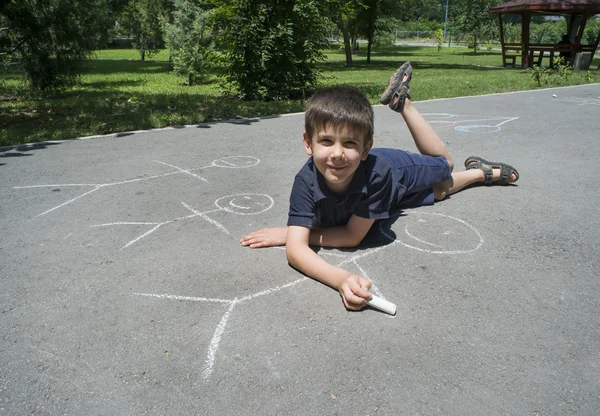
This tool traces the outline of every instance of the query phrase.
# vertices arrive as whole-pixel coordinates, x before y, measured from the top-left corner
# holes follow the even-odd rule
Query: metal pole
[[[447,28],[448,14],[448,9],[449,5],[448,4],[449,0],[446,0],[446,9],[445,13],[444,30],[444,42],[446,39]]]

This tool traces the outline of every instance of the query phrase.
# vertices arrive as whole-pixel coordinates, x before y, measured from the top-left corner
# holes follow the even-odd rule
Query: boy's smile
[[[324,128],[320,128],[313,138],[309,138],[306,132],[303,137],[304,144],[307,154],[313,156],[313,160],[318,171],[322,174],[326,181],[328,188],[335,193],[342,193],[346,191],[361,161],[365,160],[372,145],[372,140],[365,145],[363,135],[357,131],[347,127],[334,128],[330,124]]]

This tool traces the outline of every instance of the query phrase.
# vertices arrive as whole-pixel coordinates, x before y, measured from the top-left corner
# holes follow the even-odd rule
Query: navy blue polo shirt
[[[380,148],[371,150],[366,160],[361,162],[352,179],[347,191],[341,195],[335,194],[328,189],[324,178],[317,169],[311,157],[295,177],[290,198],[290,206],[287,225],[320,228],[345,225],[353,214],[363,218],[376,219],[385,219],[404,208],[433,204],[434,200],[432,187],[442,182],[452,176],[446,158],[428,156],[396,149],[386,149]]]

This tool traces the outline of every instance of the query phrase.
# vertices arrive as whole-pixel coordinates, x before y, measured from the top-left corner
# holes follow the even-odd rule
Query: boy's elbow
[[[289,264],[295,268],[297,268],[298,261],[297,250],[292,246],[294,245],[286,244],[286,258]]]

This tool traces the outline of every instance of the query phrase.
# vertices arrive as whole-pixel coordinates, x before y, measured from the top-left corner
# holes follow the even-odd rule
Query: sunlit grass
[[[83,136],[245,117],[251,117],[302,111],[302,101],[246,102],[227,96],[216,74],[211,74],[203,84],[191,86],[185,85],[186,78],[168,71],[168,52],[163,51],[142,61],[136,50],[105,50],[96,52],[85,64],[79,85],[67,91],[43,97],[30,94],[16,66],[0,69],[0,146],[30,142],[65,139]],[[322,74],[322,85],[352,85],[361,89],[372,103],[377,103],[381,92],[387,84],[389,77],[402,62],[410,60],[415,68],[411,88],[414,101],[530,89],[538,87],[525,70],[500,68],[501,59],[499,51],[485,51],[475,54],[464,48],[445,48],[439,52],[433,47],[400,46],[374,50],[370,64],[366,64],[366,51],[362,49],[354,58],[354,68],[346,69],[344,51],[338,48],[326,51],[327,61],[318,66]],[[589,79],[586,71],[576,71],[567,81],[561,80],[559,85],[576,85],[600,79],[598,71],[593,70],[593,79]],[[597,68],[599,58],[591,66]]]

